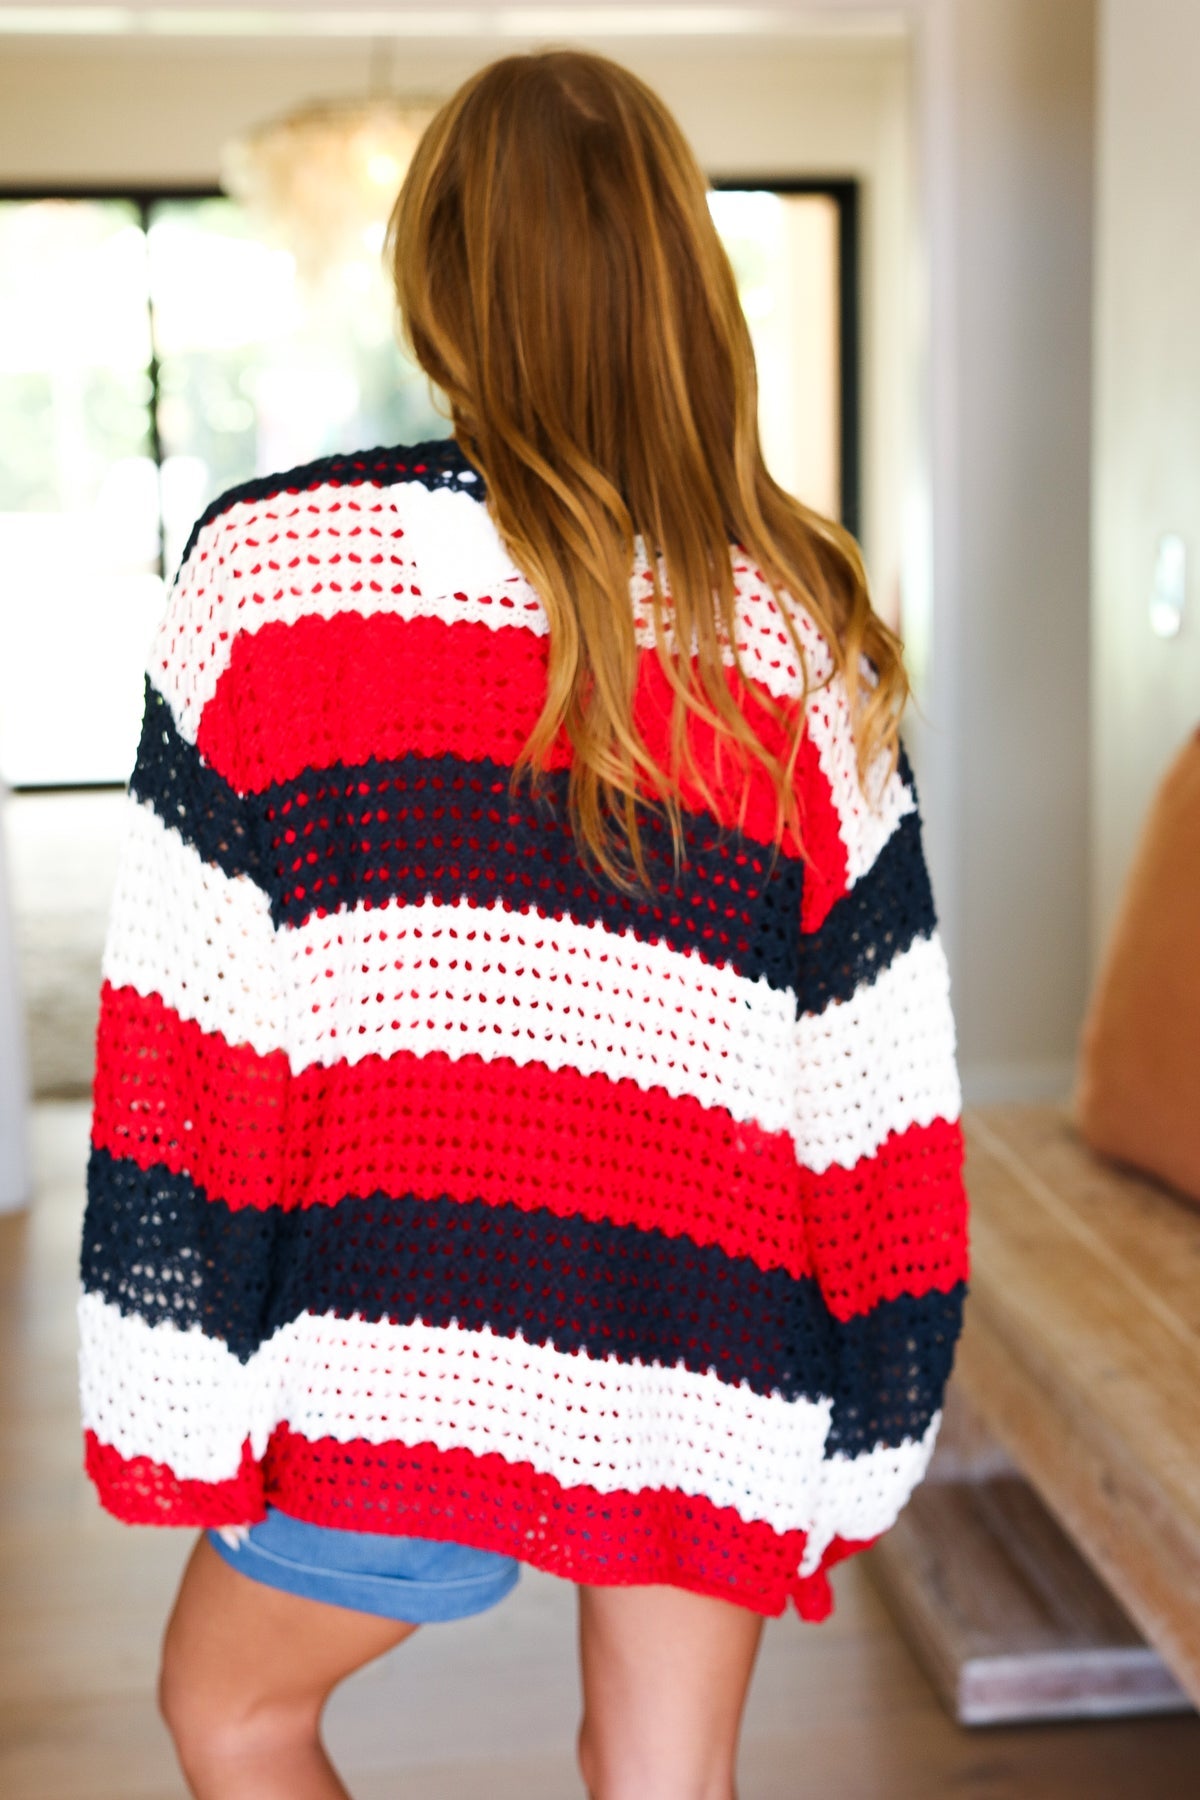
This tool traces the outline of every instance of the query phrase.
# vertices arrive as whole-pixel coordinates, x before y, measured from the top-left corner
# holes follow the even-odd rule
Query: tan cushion
[[[1083,1030],[1076,1117],[1080,1131],[1093,1148],[1160,1178],[1200,1202],[1200,731],[1189,740],[1171,766],[1155,798],[1140,841]]]

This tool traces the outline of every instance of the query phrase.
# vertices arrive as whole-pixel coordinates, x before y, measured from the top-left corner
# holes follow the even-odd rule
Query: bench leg
[[[1111,1717],[1190,1710],[1191,1701],[1033,1492],[957,1396],[932,1471],[895,1526],[864,1559],[894,1618],[950,1713],[963,1725]]]

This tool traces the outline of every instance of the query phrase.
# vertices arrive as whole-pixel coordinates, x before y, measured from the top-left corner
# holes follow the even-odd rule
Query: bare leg
[[[580,1734],[580,1765],[591,1800],[734,1800],[737,1741],[744,1704],[761,1635],[762,1618],[730,1603],[665,1586],[579,1587],[584,1714]]]
[[[201,1535],[192,1552],[165,1635],[159,1701],[194,1800],[349,1800],[320,1741],[320,1717],[327,1698],[339,1681],[408,1637],[417,1627],[274,1590],[231,1568]]]

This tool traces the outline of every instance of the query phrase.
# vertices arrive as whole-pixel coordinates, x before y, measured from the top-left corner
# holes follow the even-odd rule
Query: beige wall
[[[930,0],[920,14],[918,80],[925,291],[928,295],[926,490],[916,490],[915,517],[929,512],[928,536],[908,585],[917,636],[928,646],[923,692],[926,720],[914,733],[939,900],[949,940],[962,1064],[969,1094],[982,1098],[1058,1093],[1068,1087],[1086,986],[1090,367],[1094,8],[1091,0]]]
[[[1200,7],[1195,0],[1102,0],[1099,144],[1094,565],[1093,877],[1092,946],[1096,953],[1106,934],[1147,801],[1175,748],[1200,722],[1200,248]],[[1173,641],[1154,637],[1148,624],[1156,540],[1168,530],[1182,533],[1189,547],[1189,595],[1182,633]]]

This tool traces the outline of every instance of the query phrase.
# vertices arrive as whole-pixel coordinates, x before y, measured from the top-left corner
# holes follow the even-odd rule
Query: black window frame
[[[784,196],[811,196],[832,199],[837,210],[839,367],[839,484],[842,525],[857,539],[861,531],[861,465],[862,461],[861,380],[861,183],[854,177],[801,177],[736,174],[709,178],[712,189],[720,191],[768,191]]]

